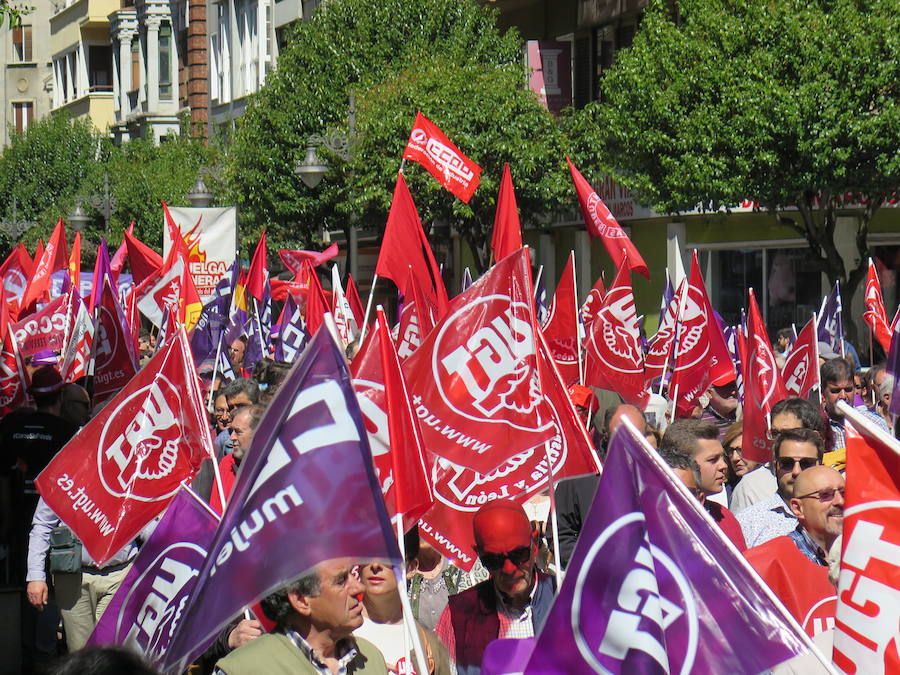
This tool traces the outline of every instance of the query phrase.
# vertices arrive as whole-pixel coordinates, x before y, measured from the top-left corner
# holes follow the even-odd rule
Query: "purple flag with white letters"
[[[367,436],[343,353],[327,328],[319,330],[294,366],[267,409],[240,468],[232,494],[187,608],[169,647],[164,668],[169,672],[181,672],[226,622],[243,609],[325,560],[347,556],[356,559],[387,558],[398,564],[401,559],[375,474]]]
[[[283,323],[279,324],[278,341],[275,348],[275,359],[293,363],[298,358],[309,339],[302,311],[292,296],[288,295],[282,313]]]
[[[205,559],[219,520],[218,516],[187,488],[182,488],[172,501],[151,536],[141,548],[140,552],[88,640],[87,646],[121,645],[142,655],[150,664],[159,665],[163,660],[173,632],[176,628]]]
[[[836,354],[844,354],[843,338],[842,306],[839,282],[835,282],[832,291],[824,300],[819,314],[818,333],[817,338],[819,342],[824,342],[830,345]]]
[[[808,637],[757,576],[700,505],[631,424],[624,423],[615,431],[598,488],[595,507],[590,510],[559,594],[545,624],[525,673],[759,673],[812,647]]]
[[[213,290],[213,297],[203,308],[199,319],[191,335],[191,349],[196,364],[200,366],[209,359],[215,359],[216,352],[223,333],[228,325],[231,299],[237,279],[237,272],[240,264],[236,261],[226,273],[221,278]]]

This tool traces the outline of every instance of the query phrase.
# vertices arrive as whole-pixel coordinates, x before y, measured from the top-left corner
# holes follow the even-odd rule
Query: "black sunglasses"
[[[808,458],[796,459],[789,457],[779,457],[778,462],[778,469],[784,472],[788,472],[793,471],[795,465],[799,464],[802,471],[818,465],[818,458]]]
[[[501,553],[479,552],[479,558],[485,568],[489,571],[495,571],[502,568],[507,559],[511,561],[514,565],[519,566],[529,561],[531,556],[531,546],[522,546],[506,553]]]

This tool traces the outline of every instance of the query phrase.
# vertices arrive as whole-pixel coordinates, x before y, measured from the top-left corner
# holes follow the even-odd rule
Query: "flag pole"
[[[405,627],[404,636],[404,652],[409,653],[406,648],[407,640],[411,638],[417,664],[417,672],[428,674],[427,661],[418,630],[417,625],[406,590],[407,586],[405,571],[405,561],[406,557],[403,527],[403,514],[399,510],[399,504],[397,504],[396,529],[398,544],[401,554],[401,563],[392,567],[397,581],[398,591],[400,598]],[[399,500],[396,489],[395,491],[395,499]]]
[[[555,573],[557,589],[561,588],[563,580],[563,573],[561,565],[560,548],[558,526],[558,519],[555,494],[555,483],[553,475],[553,467],[550,455],[549,446],[549,441],[545,441],[544,448],[548,471],[548,488],[550,500],[550,510],[552,534],[555,560]]]
[[[541,264],[538,269],[536,277],[534,281],[534,293],[536,298],[543,271],[544,266]]]
[[[815,337],[813,341],[814,357],[814,366],[818,371],[819,367],[818,362],[819,358],[818,345],[818,318],[815,312],[813,312],[813,317]],[[816,388],[820,406],[823,406],[821,379],[817,378],[818,382]]]
[[[374,290],[378,277],[377,273],[373,275],[373,279],[370,287],[370,291],[366,306],[364,318],[359,339],[359,345],[362,346],[366,333],[367,325],[370,314],[374,292]]]
[[[673,367],[673,374],[677,366],[678,350],[680,333],[683,328],[683,316],[689,284],[689,283],[683,283],[676,314],[675,333],[673,344],[673,351],[672,355]],[[662,395],[666,372],[669,360],[668,357],[664,363],[658,394]],[[675,401],[677,401],[677,395],[678,385],[676,382],[675,394],[672,398],[673,404],[673,408],[670,421],[674,421],[675,417]]]
[[[570,254],[572,258],[572,270],[573,282],[576,324],[576,349],[578,360],[579,378],[579,382],[583,387],[585,378],[584,367],[582,355],[580,335],[579,336],[581,325],[579,315],[579,309],[577,281],[575,254],[574,250],[570,250]]]

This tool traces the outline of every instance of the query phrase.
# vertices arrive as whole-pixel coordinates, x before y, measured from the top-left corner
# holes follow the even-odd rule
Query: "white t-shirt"
[[[381,652],[385,660],[388,671],[391,675],[416,675],[414,664],[410,662],[409,657],[412,648],[411,639],[404,639],[405,630],[403,623],[393,624],[384,624],[376,623],[366,616],[362,625],[354,631],[354,635],[362,638],[374,644]]]

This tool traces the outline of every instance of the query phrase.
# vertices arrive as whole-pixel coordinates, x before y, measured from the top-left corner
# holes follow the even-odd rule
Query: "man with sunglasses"
[[[846,462],[846,450],[844,426],[844,419],[837,407],[837,402],[843,400],[852,407],[855,393],[854,368],[846,358],[837,358],[826,361],[820,368],[820,378],[825,412],[828,416],[834,442],[827,449],[823,462],[843,472]],[[881,416],[867,410],[860,412],[889,434],[891,432]]]
[[[475,548],[481,562],[490,574],[490,579],[451,597],[434,631],[447,648],[453,665],[459,675],[475,675],[480,672],[484,651],[489,642],[498,638],[528,638],[538,634],[550,610],[555,592],[552,578],[538,572],[534,564],[538,548],[536,535],[523,508],[511,500],[495,500],[483,506],[476,514],[473,521]]]
[[[844,501],[845,479],[839,472],[828,466],[819,466],[802,471],[794,483],[794,495],[790,501],[790,507],[798,522],[797,528],[788,535],[799,549],[811,562],[827,567],[827,554],[835,540],[842,533],[844,510]]]
[[[773,445],[773,460],[769,467],[777,482],[777,493],[766,499],[752,505],[736,514],[748,547],[757,546],[777,537],[787,535],[797,527],[797,519],[791,509],[790,502],[794,492],[794,483],[802,471],[821,464],[825,444],[820,434],[810,429],[799,428],[784,430],[779,433]]]

